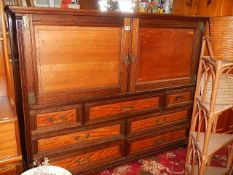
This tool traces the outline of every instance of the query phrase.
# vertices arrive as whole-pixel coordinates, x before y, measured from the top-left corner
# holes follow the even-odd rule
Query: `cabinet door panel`
[[[121,37],[121,28],[117,27],[102,27],[98,28],[94,27],[49,26],[36,26],[35,29],[36,44],[38,80],[39,88],[39,93],[47,93],[67,90],[89,88],[95,88],[109,86],[118,86],[119,78],[120,51]]]
[[[193,43],[194,31],[193,29],[186,29],[164,28],[141,28],[140,31],[140,55],[139,64],[140,66],[137,78],[137,82],[144,82],[163,79],[183,77],[189,76],[190,72],[190,67],[192,52]],[[177,61],[183,64],[179,64],[179,66],[173,66]]]
[[[63,26],[55,24],[47,24],[46,21],[41,20],[40,23],[36,22],[32,22],[30,30],[25,30],[24,42],[26,47],[33,49],[25,54],[25,59],[28,65],[32,65],[32,70],[26,69],[27,73],[29,104],[34,105],[45,105],[49,104],[74,102],[93,97],[104,96],[122,93],[126,92],[126,87],[127,67],[123,59],[125,58],[125,51],[127,47],[122,45],[128,42],[127,34],[123,31],[124,23],[124,19],[118,20],[119,23],[113,25],[102,22],[101,27],[99,23],[88,24],[88,16],[81,25],[76,23],[72,24],[67,24]],[[32,41],[31,45],[28,41],[28,39]]]
[[[133,60],[133,64],[131,67],[131,76],[130,91],[140,91],[144,90],[157,89],[169,87],[174,87],[186,85],[194,83],[195,79],[196,66],[194,66],[198,59],[198,53],[199,51],[195,49],[197,44],[200,44],[200,38],[198,31],[197,33],[198,24],[186,23],[188,24],[180,24],[177,22],[174,27],[174,24],[169,24],[169,21],[162,21],[160,25],[158,21],[153,21],[152,24],[148,25],[148,21],[142,19],[134,21],[132,55]]]

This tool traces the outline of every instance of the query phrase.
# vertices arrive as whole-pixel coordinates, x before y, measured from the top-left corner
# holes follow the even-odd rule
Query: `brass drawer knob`
[[[126,106],[121,106],[120,110],[123,111],[127,111],[134,110],[135,106],[133,105],[130,105]]]
[[[176,96],[174,100],[177,101],[185,100],[183,99],[186,97],[179,95],[181,96]]]

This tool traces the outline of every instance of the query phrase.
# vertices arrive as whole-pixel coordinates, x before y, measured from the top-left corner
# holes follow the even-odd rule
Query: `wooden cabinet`
[[[11,30],[12,51],[18,62],[20,78],[15,77],[16,93],[23,98],[17,100],[18,113],[21,119],[26,122],[20,126],[26,128],[23,134],[26,142],[23,152],[28,168],[34,160],[41,159],[48,157],[52,164],[64,167],[73,173],[86,174],[111,166],[162,150],[184,144],[187,138],[186,132],[189,126],[189,121],[195,84],[201,37],[203,33],[205,18],[183,17],[143,14],[103,13],[97,12],[55,9],[50,9],[10,7],[8,11],[8,18]]]

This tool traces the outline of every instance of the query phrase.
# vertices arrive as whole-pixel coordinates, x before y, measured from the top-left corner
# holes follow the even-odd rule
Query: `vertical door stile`
[[[131,59],[130,70],[130,87],[129,91],[131,92],[135,92],[136,88],[136,78],[137,72],[136,72],[138,64],[139,56],[139,50],[138,46],[140,46],[139,33],[139,20],[138,18],[134,18],[132,24],[132,31],[131,46],[130,61]]]
[[[121,86],[121,91],[123,94],[127,92],[128,91],[129,71],[129,66],[130,60],[129,60],[131,40],[132,31],[131,24],[131,18],[125,18],[124,20],[123,33],[122,37],[121,52],[121,71],[121,82],[122,88]]]

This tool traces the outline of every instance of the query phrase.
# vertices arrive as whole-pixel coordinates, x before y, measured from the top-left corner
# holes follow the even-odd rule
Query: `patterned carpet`
[[[186,149],[184,148],[178,148],[173,150],[172,150],[146,158],[142,159],[139,160],[130,164],[126,164],[116,168],[108,170],[103,171],[97,174],[98,175],[184,175],[184,168],[186,153]],[[226,155],[224,154],[224,150],[214,156],[212,160],[212,164],[216,166],[225,166],[226,159]]]

